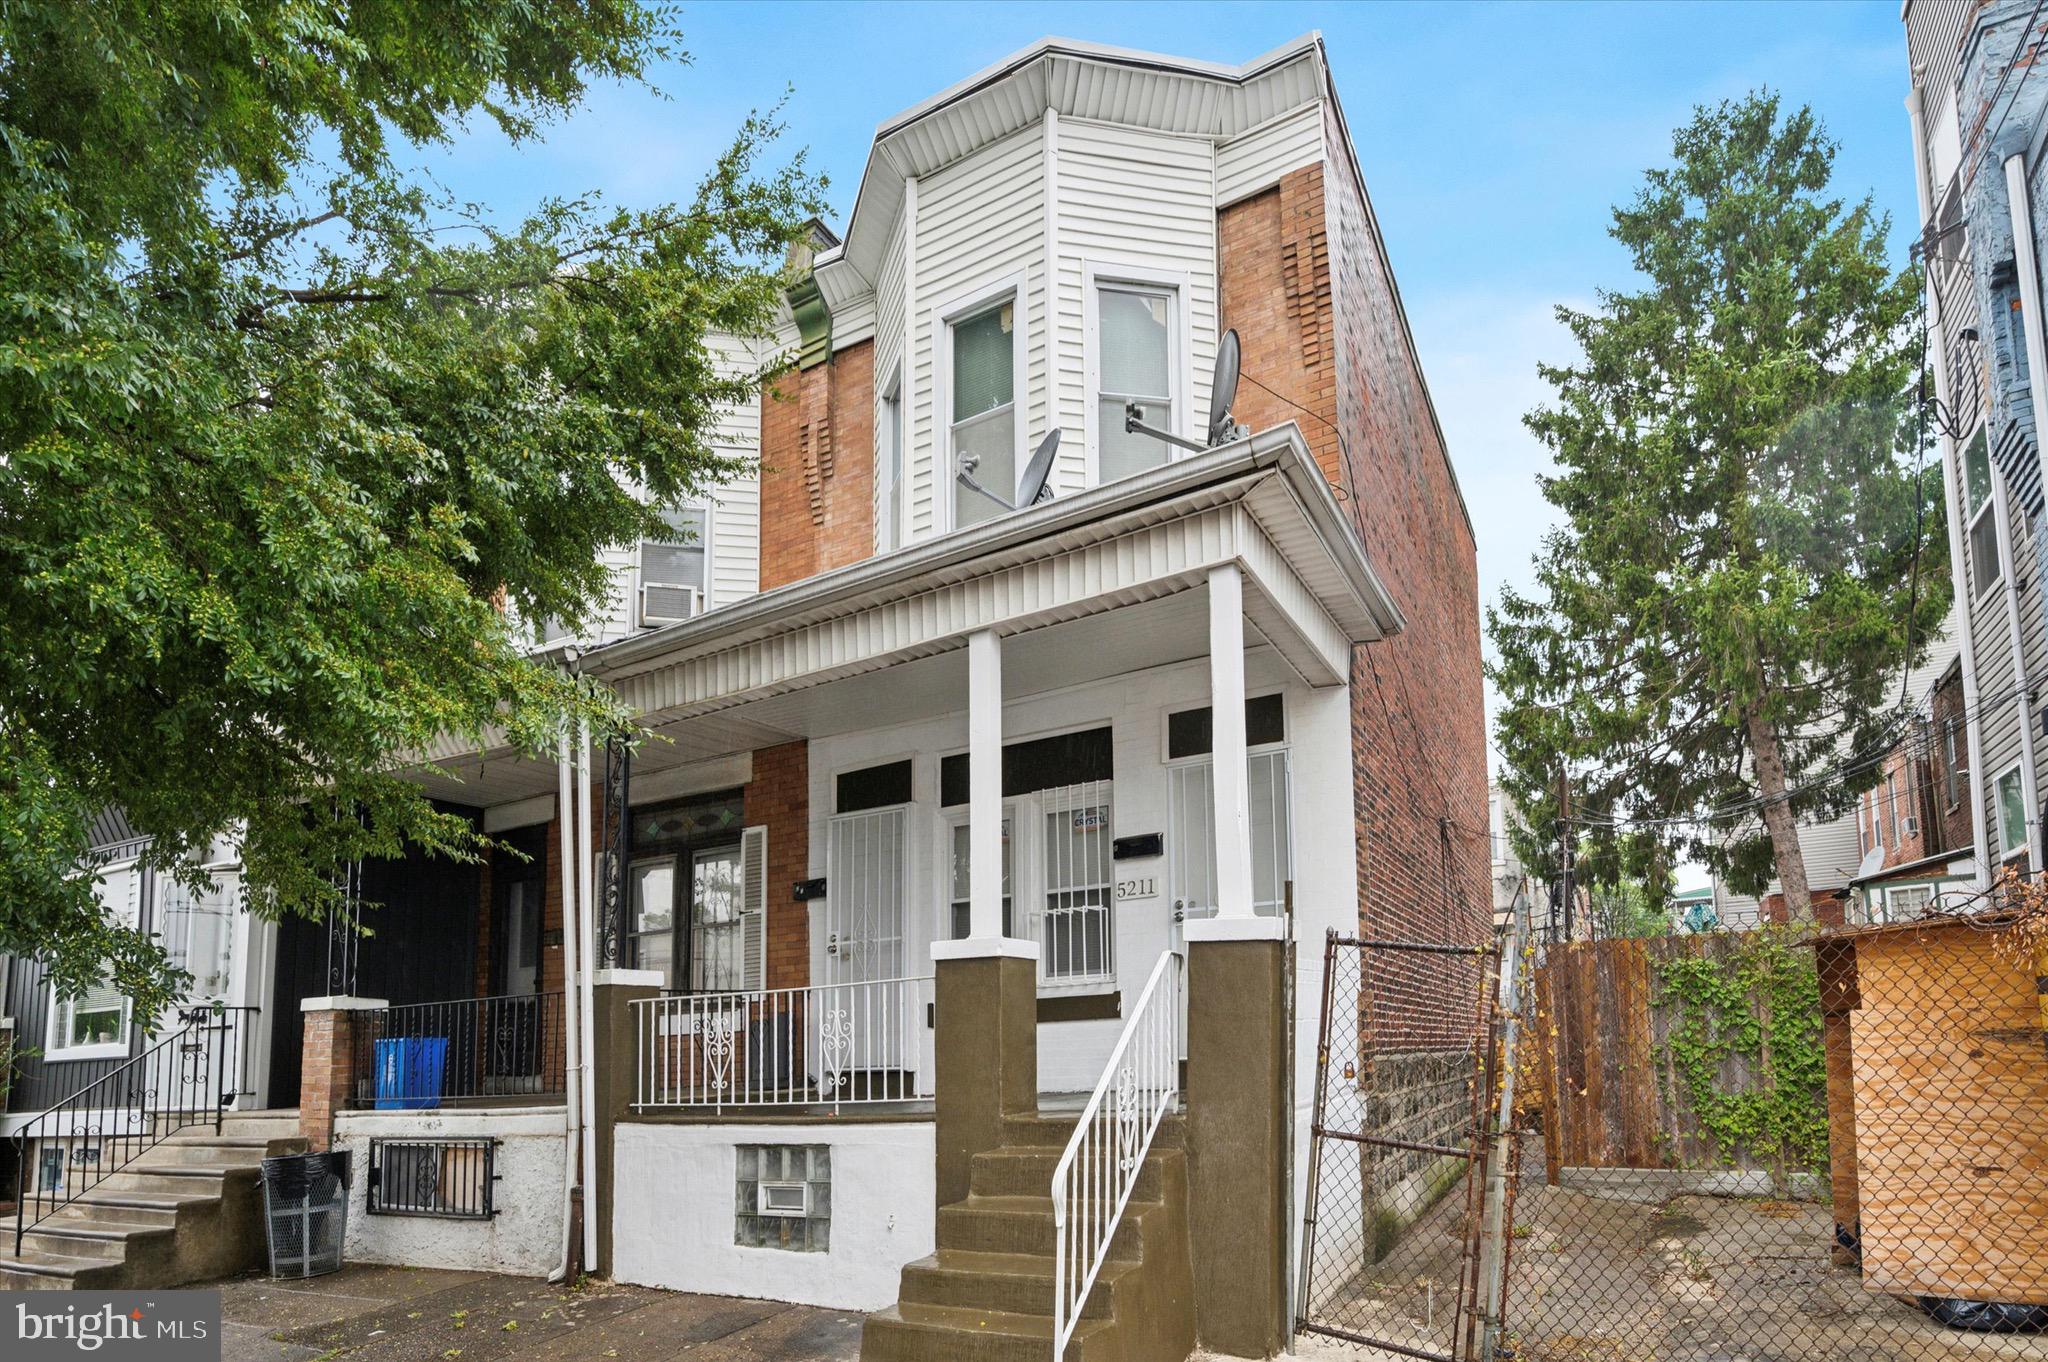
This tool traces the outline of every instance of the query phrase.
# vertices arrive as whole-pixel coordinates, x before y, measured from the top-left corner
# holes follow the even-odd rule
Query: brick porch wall
[[[770,988],[803,987],[809,983],[809,915],[807,905],[793,900],[794,883],[809,877],[808,744],[800,741],[753,752],[753,778],[743,789],[744,817],[748,825],[766,825],[768,838],[767,932],[766,986]]]

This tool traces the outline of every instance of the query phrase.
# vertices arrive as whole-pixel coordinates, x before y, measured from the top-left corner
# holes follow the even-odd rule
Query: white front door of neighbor
[[[825,983],[850,985],[905,977],[905,849],[906,809],[897,807],[836,816],[831,821],[828,841],[827,894],[825,905]]]

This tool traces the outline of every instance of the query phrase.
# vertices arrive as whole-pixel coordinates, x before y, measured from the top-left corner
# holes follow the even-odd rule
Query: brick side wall
[[[1220,221],[1222,322],[1238,329],[1246,354],[1236,416],[1255,430],[1295,419],[1357,526],[1368,555],[1408,621],[1404,633],[1355,652],[1353,670],[1354,795],[1363,926],[1369,934],[1405,939],[1479,941],[1490,928],[1485,760],[1475,542],[1402,331],[1390,274],[1350,167],[1334,162],[1290,173],[1276,189],[1224,210]]]
[[[795,901],[792,892],[795,882],[809,877],[808,745],[803,741],[754,751],[752,780],[743,788],[744,816],[748,825],[766,825],[768,840],[767,939],[767,988],[801,987],[809,983],[809,917],[807,905]]]
[[[760,586],[764,591],[865,559],[874,553],[873,478],[873,343],[862,342],[838,351],[829,362],[783,375],[763,395],[761,441],[761,513]]]

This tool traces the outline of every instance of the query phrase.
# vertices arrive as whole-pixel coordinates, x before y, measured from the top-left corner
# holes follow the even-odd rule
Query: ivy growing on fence
[[[1818,977],[1813,953],[1794,930],[1771,926],[1734,938],[1735,948],[1725,955],[1684,953],[1657,964],[1658,1008],[1672,1012],[1660,1050],[1661,1068],[1673,1073],[1696,1122],[1712,1139],[1722,1164],[1733,1166],[1740,1151],[1781,1172],[1826,1169],[1828,1154],[1825,1059]]]

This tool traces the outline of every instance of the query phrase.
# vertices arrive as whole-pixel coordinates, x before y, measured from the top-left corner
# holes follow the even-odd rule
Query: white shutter
[[[743,987],[749,990],[765,989],[767,870],[767,829],[764,825],[743,829],[741,844],[741,879],[740,890]]]

